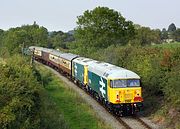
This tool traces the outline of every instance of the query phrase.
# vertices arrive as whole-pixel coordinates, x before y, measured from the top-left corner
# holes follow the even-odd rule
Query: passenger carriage
[[[78,56],[79,55],[68,53],[63,53],[60,57],[59,59],[60,63],[60,67],[64,73],[67,73],[70,77],[72,73],[72,71],[71,73],[72,67],[72,63],[73,59],[77,58]]]

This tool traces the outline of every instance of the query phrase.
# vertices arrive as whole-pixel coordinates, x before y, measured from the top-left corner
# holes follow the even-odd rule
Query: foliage
[[[106,125],[103,121],[99,120],[92,110],[76,92],[70,88],[66,86],[66,84],[61,81],[58,77],[53,75],[45,68],[41,66],[42,67],[38,67],[39,70],[44,79],[42,80],[49,80],[49,82],[48,83],[44,83],[45,85],[46,94],[48,94],[48,98],[54,103],[55,108],[50,106],[54,106],[51,104],[49,104],[49,107],[55,109],[54,115],[51,109],[45,110],[45,115],[43,111],[41,116],[46,116],[45,120],[43,117],[43,127],[46,128],[52,128],[54,129],[59,128],[84,129],[82,128],[97,129],[101,129],[99,128],[105,129],[109,129],[110,127]],[[54,116],[50,118],[48,114],[46,113],[49,113]]]
[[[7,48],[10,54],[16,53],[20,53],[22,47],[26,47],[34,45],[37,46],[47,46],[47,42],[48,34],[47,29],[43,27],[40,27],[36,24],[32,24],[34,25],[25,25],[21,27],[13,28],[9,29],[9,30],[4,32],[3,41],[2,39],[3,45],[3,47]]]
[[[148,46],[154,48],[168,49],[172,49],[179,48],[180,46],[180,42],[176,42],[168,43],[164,42],[161,44],[156,44],[152,46]]]
[[[167,32],[165,28],[163,28],[161,32],[161,40],[165,40],[168,39],[168,30]]]
[[[61,31],[55,32],[57,31],[54,31],[50,33],[49,36],[48,41],[49,39],[48,43],[49,43],[48,47],[55,48],[60,48],[67,49],[66,43],[67,44],[69,42],[75,41],[74,40],[74,39],[73,35],[69,33],[65,33]]]
[[[174,33],[175,35],[176,27],[174,23],[173,23],[169,25],[168,30],[168,35],[169,39],[171,39],[175,40]]]
[[[129,40],[133,38],[134,34],[134,27],[132,22],[130,21],[126,21],[126,20],[121,14],[114,10],[106,7],[96,7],[95,9],[88,11],[90,10],[85,11],[83,15],[79,16],[77,22],[78,26],[75,31],[75,37],[76,41],[79,45],[79,48],[82,49],[82,53],[89,50],[89,48],[95,49],[100,48],[106,48],[110,45],[115,44],[113,45],[122,44],[120,45],[126,44]]]
[[[174,37],[175,41],[180,42],[180,28],[178,28],[173,34],[173,39]]]
[[[15,129],[22,128],[27,128],[31,129],[32,128],[36,129],[40,127],[39,111],[38,113],[38,111],[40,106],[39,103],[40,103],[39,92],[40,85],[37,81],[37,79],[34,75],[34,70],[26,63],[26,59],[22,58],[18,56],[15,56],[10,59],[7,60],[5,65],[0,64],[0,72],[1,70],[0,79],[0,128],[11,128]]]
[[[168,28],[168,32],[172,32],[176,31],[176,27],[174,23],[171,23]]]
[[[0,29],[0,48],[2,44],[2,40],[4,32],[4,31]]]
[[[4,31],[0,29],[0,57],[3,53],[1,52],[3,49],[3,45],[2,40],[4,35]]]
[[[167,75],[163,78],[167,79],[162,83],[164,85],[164,89],[163,90],[165,94],[165,96],[168,102],[173,103],[173,105],[180,109],[179,104],[180,106],[180,97],[179,99],[180,91],[179,85],[180,79],[179,77],[180,73],[179,75],[180,67],[180,48],[177,48],[172,51],[167,51],[166,49],[166,52],[162,61],[163,65],[162,65],[165,69],[166,74],[164,75]]]
[[[141,46],[150,45],[153,43],[160,43],[161,41],[161,34],[160,30],[152,30],[148,27],[144,27],[138,26],[137,28],[137,24],[135,28],[136,32],[135,30],[136,33],[135,37],[132,41],[131,39],[129,43],[130,44],[134,46],[134,45],[138,46],[137,45]]]
[[[150,100],[148,99],[153,96],[153,97],[157,99],[153,101],[154,105],[158,106],[160,102],[158,98],[164,98],[164,102],[175,106],[180,109],[179,104],[180,99],[179,98],[180,94],[178,86],[179,84],[179,72],[180,48],[178,44],[177,47],[147,47],[123,46],[125,47],[119,46],[113,46],[113,45],[105,49],[101,49],[93,51],[92,53],[88,55],[88,57],[99,60],[115,64],[116,65],[129,69],[137,73],[141,77],[145,100]],[[149,108],[146,106],[146,101],[145,101],[145,107]]]

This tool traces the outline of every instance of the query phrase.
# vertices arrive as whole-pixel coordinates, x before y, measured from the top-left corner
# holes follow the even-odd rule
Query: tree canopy
[[[60,47],[64,49],[67,48],[66,45],[69,41],[70,42],[74,41],[74,39],[73,34],[69,33],[65,33],[61,31],[54,31],[49,33],[48,43],[48,47],[53,48],[59,48]]]
[[[161,38],[160,40],[161,33],[160,30],[157,29],[157,30],[150,29],[149,27],[142,27],[139,25],[137,26],[136,24],[135,29],[136,34],[134,39],[129,42],[129,44],[134,45],[138,45],[142,46],[147,45],[151,45],[151,43],[160,43]]]
[[[48,33],[47,29],[36,24],[32,24],[34,25],[25,25],[21,27],[13,28],[9,29],[9,30],[4,32],[4,35],[2,40],[3,44],[2,48],[3,47],[4,47],[8,49],[10,53],[14,53],[21,52],[22,45],[23,46],[27,46],[27,47],[31,45],[42,46],[47,46]]]
[[[168,32],[172,32],[176,31],[176,27],[174,23],[171,23],[168,28]]]
[[[180,28],[178,28],[173,34],[173,36],[175,40],[176,41],[180,42]]]
[[[78,15],[78,19],[77,23],[78,25],[76,29],[75,30],[75,38],[81,47],[86,49],[90,47],[99,48],[106,48],[111,45],[113,44],[115,45],[119,44],[122,45],[126,43],[131,39],[134,37],[135,32],[133,23],[131,21],[127,21],[120,13],[112,9],[110,9],[106,7],[97,7],[93,10],[89,10],[85,11],[83,15],[79,16]]]

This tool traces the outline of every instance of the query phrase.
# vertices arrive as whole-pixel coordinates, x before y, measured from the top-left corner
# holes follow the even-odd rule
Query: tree
[[[134,39],[128,43],[132,44],[130,45],[139,45],[143,46],[146,45],[150,45],[152,43],[160,43],[160,30],[152,30],[148,27],[143,27],[136,25],[136,29],[135,33],[136,31],[135,39]]]
[[[56,48],[60,47],[65,49],[66,47],[67,49],[66,44],[67,42],[71,42],[75,40],[74,39],[73,35],[69,33],[65,33],[61,31],[56,31],[58,32],[54,31],[52,32],[50,32],[49,37],[49,41],[50,47],[55,48]]]
[[[169,39],[168,38],[168,33],[164,27],[161,32],[161,40]]]
[[[41,46],[47,46],[47,42],[48,34],[47,29],[43,27],[39,27],[38,25],[34,24],[32,25],[26,25],[21,27],[13,28],[9,29],[8,31],[4,32],[4,36],[2,43],[3,41],[4,47],[6,47],[10,52],[10,54],[15,53],[21,52],[21,47],[23,46],[27,47],[32,45]]]
[[[173,23],[169,25],[168,30],[168,36],[170,39],[174,39],[174,32],[176,31],[176,27],[174,23]]]
[[[1,28],[0,31],[0,38],[3,34],[4,32]]]
[[[173,34],[173,36],[175,40],[176,41],[180,42],[180,28],[178,28]]]
[[[90,10],[85,11],[83,15],[79,16],[78,15],[77,27],[75,30],[75,38],[80,47],[84,49],[85,51],[90,48],[96,48],[94,49],[101,48],[106,48],[112,44],[116,45],[118,44],[122,45],[126,44],[129,40],[133,38],[135,33],[134,30],[134,26],[132,22],[130,21],[126,21],[126,19],[118,12],[112,9],[110,9],[106,7],[97,7],[93,10],[88,11]]]
[[[174,32],[176,29],[176,27],[174,23],[171,23],[168,28],[168,32]]]
[[[0,48],[2,44],[2,40],[4,32],[4,31],[0,29]]]

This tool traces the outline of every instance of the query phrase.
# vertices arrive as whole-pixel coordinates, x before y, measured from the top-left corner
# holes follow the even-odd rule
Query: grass
[[[49,109],[45,109],[47,110],[51,110],[53,111],[49,111],[51,117],[53,113],[54,114],[53,119],[57,117],[54,116],[61,116],[59,121],[63,126],[63,128],[78,129],[109,129],[110,127],[106,125],[103,121],[99,119],[93,111],[91,107],[85,103],[83,99],[75,92],[63,83],[64,82],[57,77],[58,76],[52,75],[49,76],[49,72],[43,67],[40,67],[41,71],[41,74],[43,74],[43,76],[47,78],[48,77],[50,81],[49,82],[45,84],[45,90],[48,97],[47,101],[50,100],[52,104],[50,104]],[[61,125],[56,123],[54,127]],[[45,102],[45,105],[49,103],[47,102]],[[52,123],[50,123],[46,120],[50,125]],[[54,113],[55,111],[55,115]]]
[[[40,95],[41,99],[41,107],[40,111],[41,110],[40,114],[41,118],[41,129],[69,129],[69,126],[67,125],[63,115],[59,112],[57,104],[55,103],[51,97],[46,90],[42,89],[41,96]]]
[[[180,42],[171,42],[173,43],[168,43],[156,44],[150,47],[166,48],[175,48],[180,47]]]

